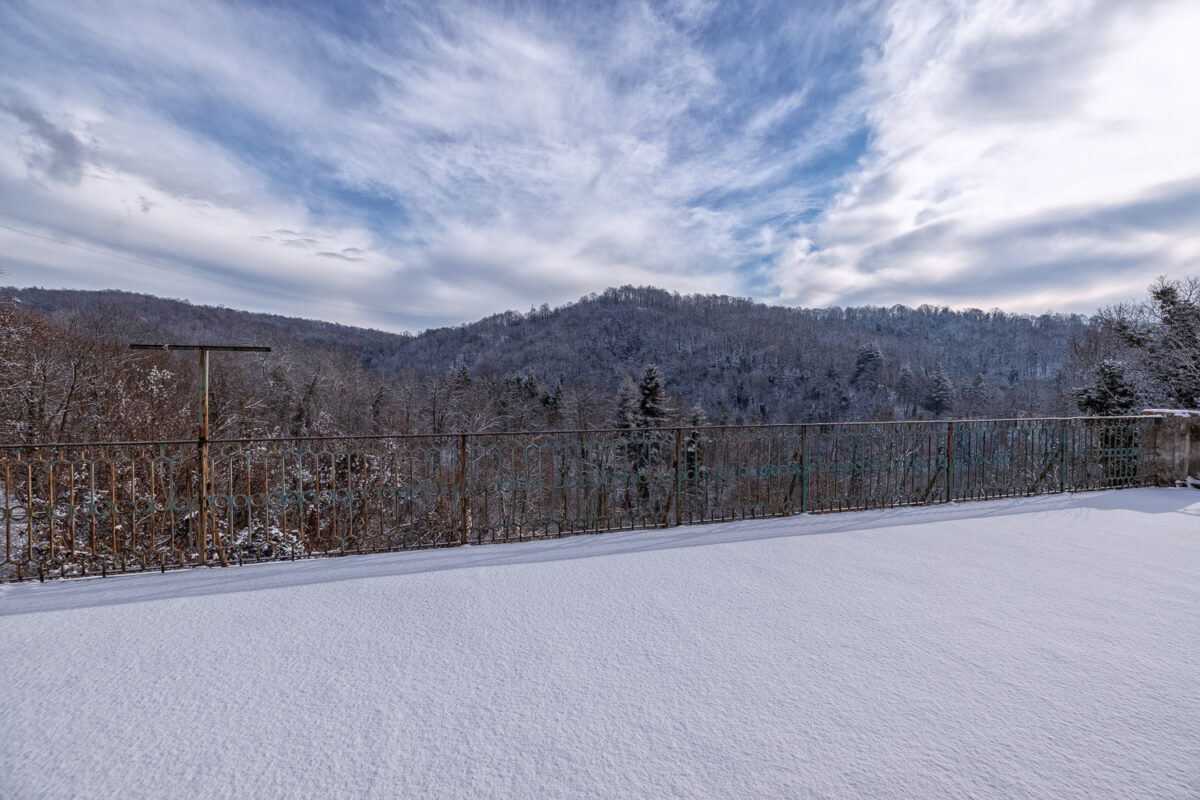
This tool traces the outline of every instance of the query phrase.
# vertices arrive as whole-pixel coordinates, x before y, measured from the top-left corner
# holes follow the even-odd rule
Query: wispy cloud
[[[889,33],[878,58],[865,69],[873,141],[857,172],[816,222],[798,229],[791,249],[778,260],[776,273],[783,299],[807,303],[942,302],[1035,311],[1049,308],[1081,310],[1139,294],[1154,274],[1180,274],[1200,267],[1200,234],[1196,188],[1200,183],[1200,109],[1189,100],[1200,63],[1192,43],[1200,33],[1200,8],[1185,2],[1025,3],[994,0],[980,3],[898,3],[888,11]]]
[[[392,328],[421,328],[574,297],[618,283],[648,283],[682,291],[719,291],[796,302],[939,302],[1076,307],[1137,287],[1196,258],[1183,222],[1196,169],[1194,111],[1180,109],[1196,64],[1175,45],[1194,37],[1194,15],[1187,4],[973,4],[628,2],[611,5],[424,3],[118,4],[43,1],[9,4],[0,34],[0,248],[12,281],[48,285],[109,286]],[[1077,279],[1054,281],[1054,271],[1078,273],[1092,258],[1102,279],[1082,293]]]
[[[237,291],[256,285],[255,305],[328,317],[327,298],[342,298],[342,320],[409,328],[467,319],[502,308],[561,301],[623,281],[744,294],[771,254],[768,232],[819,209],[829,188],[809,174],[836,172],[859,154],[844,147],[864,121],[846,92],[854,87],[874,4],[736,8],[710,3],[626,4],[599,11],[531,4],[499,11],[473,4],[363,6],[333,13],[327,4],[267,6],[49,3],[15,5],[0,36],[5,94],[28,99],[0,114],[0,139],[13,157],[0,159],[0,212],[21,217],[3,232],[13,277],[43,283],[79,281],[149,289],[169,282],[199,301],[246,303]],[[272,287],[285,283],[310,301],[276,297]],[[110,253],[126,266],[112,270],[91,251]]]
[[[38,110],[19,100],[15,99],[0,105],[0,109],[8,113],[24,127],[24,136],[18,140],[19,149],[31,176],[77,184],[81,177],[84,158],[84,146],[74,134],[58,127]]]

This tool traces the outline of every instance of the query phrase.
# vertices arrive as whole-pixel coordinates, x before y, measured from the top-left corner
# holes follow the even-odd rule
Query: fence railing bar
[[[1138,414],[1140,415],[1086,416],[1061,416],[975,419],[963,418],[936,420],[891,420],[869,421],[730,424],[720,425],[683,425],[636,428],[594,428],[487,431],[454,431],[435,433],[275,436],[229,438],[209,438],[209,444],[235,444],[344,441],[384,441],[402,439],[454,439],[463,435],[470,437],[521,437],[572,434],[599,434],[641,432],[668,432],[677,429],[703,431],[780,429],[797,429],[807,425],[847,427],[880,426],[900,426],[918,424],[1025,422],[1130,420],[1160,419],[1162,414]],[[0,444],[0,451],[35,448],[64,447],[76,448],[91,447],[185,445],[195,445],[196,439],[173,439],[169,440],[139,440],[60,442],[10,443]]]
[[[211,562],[230,563],[545,538],[577,533],[1013,496],[1034,493],[1145,485],[1153,481],[1156,417],[1141,415],[1100,418],[1075,417],[732,426],[727,425],[409,436],[307,437],[29,445],[0,447],[0,534],[4,539],[0,581],[174,568]]]

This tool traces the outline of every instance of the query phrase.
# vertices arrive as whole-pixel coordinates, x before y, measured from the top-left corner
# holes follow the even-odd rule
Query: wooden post
[[[176,351],[200,351],[199,365],[200,403],[197,438],[199,467],[198,508],[198,557],[201,565],[207,564],[209,501],[212,491],[209,458],[209,351],[244,352],[270,352],[271,348],[259,346],[152,344],[131,344],[130,349]],[[214,540],[222,565],[227,565],[223,544],[214,529]]]
[[[468,542],[468,501],[466,487],[466,455],[467,451],[466,434],[462,433],[460,437],[459,460],[459,488],[461,499],[461,535],[460,544],[465,546]]]

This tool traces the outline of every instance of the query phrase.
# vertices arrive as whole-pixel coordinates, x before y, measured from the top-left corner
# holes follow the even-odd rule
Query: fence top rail
[[[85,447],[107,447],[183,445],[195,446],[198,441],[194,437],[189,439],[167,440],[102,441],[12,443],[0,444],[0,452],[7,450],[38,448],[70,447],[74,448]]]
[[[131,344],[129,349],[146,350],[179,351],[198,351],[243,352],[271,352],[271,348],[264,346],[209,345],[205,344]]]
[[[1159,419],[1163,414],[1147,414],[1125,415],[1037,417],[929,420],[831,421],[823,422],[735,424],[715,425],[679,425],[638,428],[597,428],[546,430],[506,431],[349,435],[295,436],[278,437],[270,436],[217,439],[208,439],[210,445],[282,442],[353,441],[376,441],[409,439],[470,438],[623,433],[641,433],[718,430],[748,430],[915,425],[928,426],[951,424],[1012,423],[1043,423],[1081,421],[1151,421]],[[117,441],[55,442],[16,443],[0,444],[0,452],[31,448],[196,445],[197,439]]]

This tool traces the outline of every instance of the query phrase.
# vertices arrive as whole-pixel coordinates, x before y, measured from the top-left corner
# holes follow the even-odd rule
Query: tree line
[[[1076,392],[1078,407],[1086,413],[1100,415],[1124,414],[1149,407],[1200,409],[1200,277],[1172,281],[1161,277],[1150,289],[1148,299],[1104,308],[1075,345],[1075,359],[1086,380]]]
[[[223,438],[588,428],[711,423],[804,422],[909,418],[1030,416],[1128,411],[1139,405],[1200,405],[1196,359],[1198,281],[1157,283],[1146,302],[1105,309],[1091,319],[1078,315],[1023,315],[932,307],[785,309],[721,295],[680,295],[645,287],[620,287],[563,306],[501,313],[473,323],[410,335],[210,307],[132,293],[7,289],[0,310],[0,435],[4,442],[190,439],[196,428],[197,368],[195,354],[129,350],[130,342],[195,342],[269,345],[269,355],[213,353],[210,394],[213,436]]]

